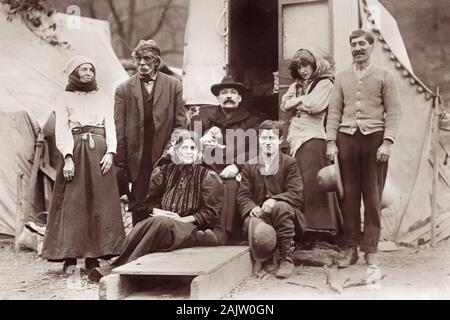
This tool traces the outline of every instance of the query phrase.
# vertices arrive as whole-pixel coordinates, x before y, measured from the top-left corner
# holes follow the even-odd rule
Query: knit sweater
[[[395,140],[401,118],[401,107],[399,93],[394,75],[388,69],[378,66],[372,65],[360,79],[358,77],[353,69],[348,69],[340,73],[337,77],[332,96],[330,101],[327,122],[327,132],[328,140],[336,140],[338,130],[347,134],[353,135],[358,128],[363,135],[369,134],[380,131],[384,131],[384,137],[390,139]]]

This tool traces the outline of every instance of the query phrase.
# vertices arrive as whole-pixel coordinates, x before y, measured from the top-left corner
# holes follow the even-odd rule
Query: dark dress
[[[58,168],[42,254],[43,258],[54,261],[59,261],[69,258],[108,258],[119,254],[125,237],[114,167],[107,174],[102,175],[99,163],[107,150],[105,136],[105,129],[100,127],[86,126],[72,130],[74,141],[73,159],[76,171],[72,182],[66,182],[63,175],[64,160],[62,158]],[[94,141],[94,149],[88,146]]]
[[[136,225],[127,237],[119,257],[111,264],[111,268],[119,266],[151,252],[171,251],[176,249],[196,246],[196,230],[212,229],[220,222],[220,213],[222,209],[224,188],[219,176],[214,172],[200,165],[182,165],[168,164],[160,167],[156,167],[152,174],[149,190],[146,201],[146,207],[141,209],[150,213],[154,207],[177,213],[182,217],[191,215],[195,217],[195,223],[186,223],[162,216],[151,216]]]

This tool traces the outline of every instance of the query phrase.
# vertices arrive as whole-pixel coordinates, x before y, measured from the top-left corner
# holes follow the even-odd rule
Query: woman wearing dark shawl
[[[62,156],[57,173],[45,236],[42,257],[52,261],[64,261],[63,271],[67,272],[69,267],[77,265],[77,258],[85,259],[85,269],[91,269],[98,266],[98,258],[106,259],[119,254],[125,236],[117,185],[114,169],[112,165],[117,143],[113,114],[113,104],[104,93],[97,88],[95,64],[89,57],[75,56],[68,63],[64,71],[68,78],[68,84],[57,100],[55,113],[56,117],[55,129],[56,145]]]

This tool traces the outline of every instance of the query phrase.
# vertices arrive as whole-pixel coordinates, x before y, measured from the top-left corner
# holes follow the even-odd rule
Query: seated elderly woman
[[[145,203],[146,207],[140,210],[147,210],[150,216],[136,225],[127,236],[120,255],[110,266],[95,269],[89,274],[89,278],[94,281],[98,281],[101,277],[107,274],[114,268],[134,260],[148,253],[166,251],[195,246],[216,246],[220,244],[212,230],[219,223],[223,202],[224,187],[220,178],[216,173],[200,164],[201,145],[199,140],[190,131],[182,131],[178,136],[173,148],[172,163],[156,167],[152,173],[150,185]]]

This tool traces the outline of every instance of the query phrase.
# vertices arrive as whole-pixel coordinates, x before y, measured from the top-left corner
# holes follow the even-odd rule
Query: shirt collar
[[[157,72],[152,76],[146,76],[141,78],[140,76],[140,80],[147,84],[151,82],[153,83],[155,82],[157,78],[158,72]]]
[[[281,165],[281,159],[282,155],[280,151],[277,155],[275,155],[270,159],[268,159],[264,157],[260,154],[258,156],[258,169],[261,175],[267,176],[271,175],[275,175],[278,171]]]
[[[366,73],[371,67],[372,65],[371,61],[366,67],[362,69],[358,69],[356,64],[353,64],[353,69],[355,72],[364,73],[362,74]]]

